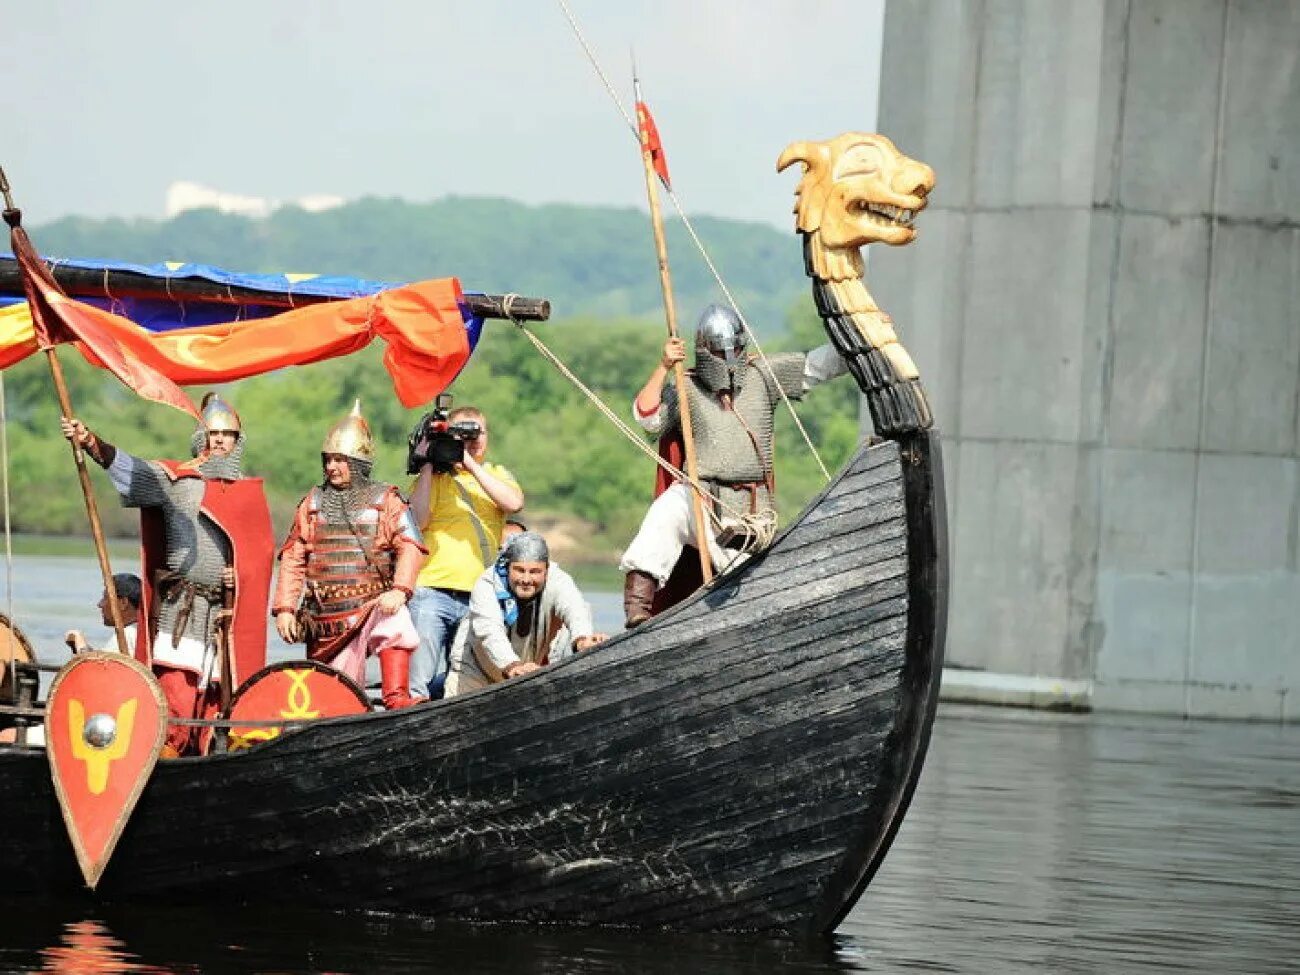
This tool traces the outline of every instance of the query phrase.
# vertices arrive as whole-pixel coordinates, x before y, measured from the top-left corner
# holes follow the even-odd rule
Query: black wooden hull
[[[833,929],[869,882],[901,821],[920,771],[937,701],[946,607],[946,547],[938,436],[931,433],[866,448],[766,553],[681,606],[595,651],[518,680],[436,704],[312,725],[247,753],[160,763],[126,829],[96,895],[110,901],[233,902],[409,912],[434,917],[810,934]],[[0,862],[9,892],[59,897],[84,889],[41,753],[0,749]]]

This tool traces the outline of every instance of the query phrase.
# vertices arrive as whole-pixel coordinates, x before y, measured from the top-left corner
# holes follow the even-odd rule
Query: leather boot
[[[630,629],[646,621],[653,615],[652,604],[658,587],[657,580],[648,573],[635,569],[628,572],[625,578],[624,593],[625,627]]]
[[[409,669],[412,650],[404,647],[390,647],[379,651],[378,656],[380,660],[382,700],[386,709],[393,710],[407,707],[428,701],[427,697],[412,697],[409,693]]]

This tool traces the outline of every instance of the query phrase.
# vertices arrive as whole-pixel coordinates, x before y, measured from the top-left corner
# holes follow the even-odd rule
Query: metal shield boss
[[[92,652],[75,656],[55,677],[48,699],[45,720],[45,737],[53,782],[68,832],[87,886],[94,890],[157,760],[166,736],[167,708],[163,692],[150,671],[131,657],[113,653]]]

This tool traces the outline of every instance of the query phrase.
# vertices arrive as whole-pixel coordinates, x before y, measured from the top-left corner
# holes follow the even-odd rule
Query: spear
[[[633,77],[638,124],[638,134],[645,176],[668,333],[670,337],[678,337],[674,300],[656,178],[670,186],[664,153],[654,121],[642,99],[639,81],[633,65]],[[695,446],[687,395],[688,380],[682,362],[676,362],[673,369],[684,449],[686,474],[691,488],[696,541],[703,580],[707,584],[713,576],[703,502],[698,484]]]
[[[85,463],[83,449],[73,438],[69,442],[81,487],[116,636],[119,652],[130,655],[126,639],[116,590],[96,500]],[[53,331],[45,318],[46,308],[29,273],[23,273],[23,284],[35,331],[47,356],[62,416],[70,420],[75,416],[61,366],[54,345],[50,340]],[[0,167],[0,188],[4,201],[4,220],[11,229],[11,244],[14,255],[27,272],[29,259],[35,258],[35,252],[25,231],[21,226],[21,211],[14,206],[7,178]]]

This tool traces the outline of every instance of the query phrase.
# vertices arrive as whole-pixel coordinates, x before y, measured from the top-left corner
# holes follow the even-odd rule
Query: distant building
[[[288,202],[259,197],[228,193],[188,181],[177,181],[169,185],[166,195],[165,215],[168,219],[188,210],[201,209],[211,209],[257,218],[265,217],[281,206],[292,205],[311,212],[318,212],[335,208],[346,202],[343,197],[323,194],[309,195]]]

